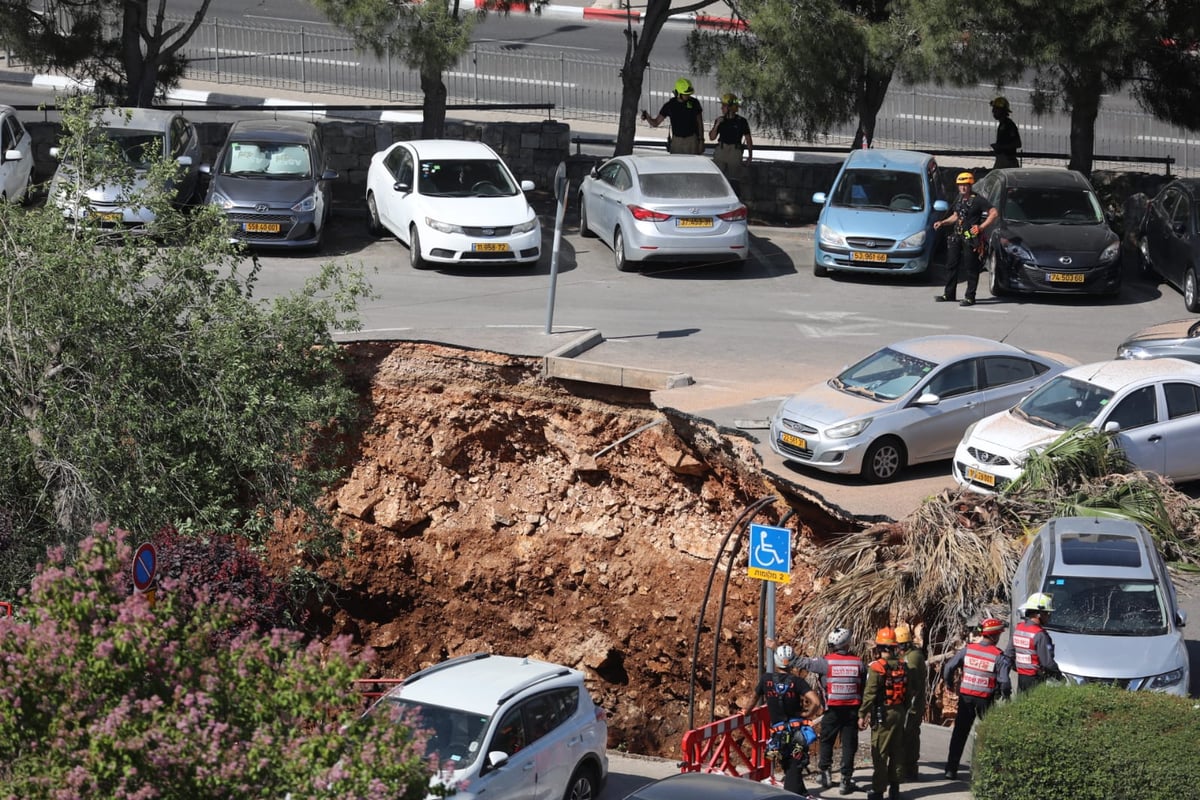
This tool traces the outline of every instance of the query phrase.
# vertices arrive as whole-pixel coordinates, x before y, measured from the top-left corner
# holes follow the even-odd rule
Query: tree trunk
[[[868,148],[872,146],[878,113],[886,98],[893,72],[892,68],[875,68],[866,66],[859,78],[860,90],[855,104],[859,125],[851,149]]]
[[[1070,107],[1070,159],[1068,168],[1082,173],[1090,178],[1093,162],[1095,138],[1095,125],[1100,106],[1102,90],[1102,82],[1099,75],[1081,75],[1078,80],[1069,82],[1064,88]]]
[[[142,30],[147,26],[147,5],[143,2],[125,2],[123,6],[122,29],[122,60],[125,73],[125,81],[121,101],[123,105],[143,108],[152,106],[157,82],[157,69],[150,59],[157,55],[153,53],[142,55]]]
[[[422,69],[420,76],[420,83],[423,94],[423,102],[422,137],[427,138],[443,138],[445,129],[447,97],[448,93],[440,71]]]
[[[644,73],[649,63],[649,57],[658,34],[667,17],[666,11],[670,8],[660,3],[649,3],[641,28],[628,26],[625,31],[626,47],[624,62],[620,73],[622,88],[617,137],[614,155],[625,155],[631,153],[636,136],[644,82]],[[647,109],[651,116],[657,116],[658,108]]]

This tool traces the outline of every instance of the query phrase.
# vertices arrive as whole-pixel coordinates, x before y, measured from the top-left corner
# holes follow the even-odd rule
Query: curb
[[[610,22],[627,22],[641,25],[643,13],[639,10],[594,6],[576,7],[551,5],[542,9],[539,15],[576,19],[580,18]],[[669,16],[667,20],[667,24],[682,24],[716,30],[748,30],[744,20],[732,17],[721,17],[690,12]],[[496,0],[474,0],[475,9],[492,10]],[[526,3],[516,2],[508,10],[513,13],[527,13],[531,10]]]

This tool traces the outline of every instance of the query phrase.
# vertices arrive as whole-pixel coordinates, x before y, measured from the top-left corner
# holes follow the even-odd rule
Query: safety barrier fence
[[[746,713],[725,718],[686,732],[682,741],[683,756],[680,765],[681,772],[702,772],[719,773],[761,781],[772,777],[772,763],[766,759],[765,749],[770,733],[770,722],[766,706],[759,706]]]

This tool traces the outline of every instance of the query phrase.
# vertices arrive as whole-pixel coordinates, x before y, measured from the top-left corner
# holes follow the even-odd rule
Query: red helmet
[[[982,621],[980,627],[981,634],[985,636],[994,636],[998,635],[1004,631],[1006,626],[1003,621],[995,618],[987,618]]]

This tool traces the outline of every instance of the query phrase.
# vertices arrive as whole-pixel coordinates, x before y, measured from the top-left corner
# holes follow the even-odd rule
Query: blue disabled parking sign
[[[749,572],[749,577],[756,578],[782,583],[790,582],[791,562],[791,529],[750,524]]]

